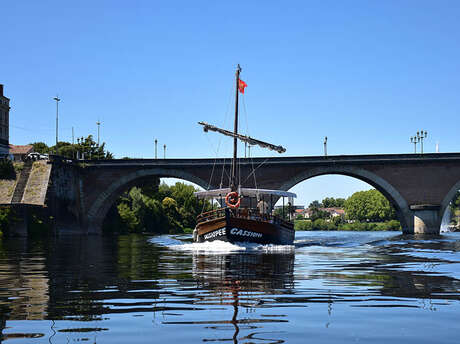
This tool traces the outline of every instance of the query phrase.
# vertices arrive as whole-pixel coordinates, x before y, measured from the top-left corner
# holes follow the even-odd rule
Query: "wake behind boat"
[[[235,118],[233,132],[199,121],[205,132],[214,131],[233,138],[233,156],[230,177],[230,187],[197,192],[194,194],[199,198],[211,200],[213,206],[216,202],[220,207],[211,211],[201,213],[197,219],[197,224],[193,234],[194,241],[199,242],[218,240],[232,242],[247,242],[263,244],[273,244],[292,245],[295,235],[294,228],[290,215],[295,194],[290,192],[275,190],[242,188],[238,181],[242,179],[237,173],[237,140],[242,141],[251,145],[256,145],[283,153],[286,148],[252,138],[238,133],[238,106],[239,92],[243,93],[247,85],[240,78],[241,69],[238,64],[236,75]],[[274,205],[281,197],[284,201],[280,216],[274,214]],[[284,205],[285,197],[289,198],[287,211]]]

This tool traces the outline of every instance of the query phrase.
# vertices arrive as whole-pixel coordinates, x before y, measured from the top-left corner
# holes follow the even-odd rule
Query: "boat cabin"
[[[294,203],[293,199],[296,198],[296,194],[291,192],[276,190],[262,189],[240,188],[236,194],[238,199],[234,206],[230,201],[228,196],[232,194],[230,187],[211,190],[194,192],[195,196],[200,199],[206,199],[210,201],[213,208],[211,211],[201,214],[198,219],[199,223],[206,219],[202,217],[210,217],[210,218],[222,216],[225,209],[229,209],[238,217],[269,221],[275,221],[274,207],[280,198],[282,199],[282,209],[281,216],[278,221],[292,221],[292,214],[294,207]]]

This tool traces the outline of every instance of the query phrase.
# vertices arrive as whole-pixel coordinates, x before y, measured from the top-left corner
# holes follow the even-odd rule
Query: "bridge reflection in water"
[[[171,237],[150,238],[141,236],[59,238],[52,242],[17,239],[4,240],[0,250],[0,322],[3,338],[42,338],[54,343],[103,339],[114,342],[122,338],[134,343],[146,341],[154,336],[159,342],[186,340],[190,342],[217,341],[280,343],[308,330],[311,335],[323,335],[326,329],[348,328],[342,333],[345,342],[349,333],[357,333],[364,337],[374,335],[380,331],[369,319],[385,317],[384,325],[392,327],[396,336],[401,326],[393,318],[414,318],[414,310],[437,311],[442,321],[425,313],[417,313],[417,322],[430,321],[441,328],[455,325],[446,322],[446,314],[460,314],[460,270],[455,262],[460,261],[460,236],[454,233],[427,240],[387,233],[315,233],[303,233],[294,252],[237,252],[214,254],[177,250],[177,240]],[[419,325],[411,327],[410,323],[403,329],[416,339]],[[368,321],[366,330],[357,326],[364,321]],[[42,320],[21,322],[17,320]]]

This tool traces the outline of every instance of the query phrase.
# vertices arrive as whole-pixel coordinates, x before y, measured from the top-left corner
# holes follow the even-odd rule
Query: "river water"
[[[460,343],[460,233],[447,233],[437,237],[404,236],[397,232],[297,232],[295,246],[259,246],[219,244],[192,244],[190,236],[156,236],[130,235],[114,237],[64,237],[51,240],[11,239],[0,241],[0,342],[15,343],[201,343],[205,342],[262,343]]]

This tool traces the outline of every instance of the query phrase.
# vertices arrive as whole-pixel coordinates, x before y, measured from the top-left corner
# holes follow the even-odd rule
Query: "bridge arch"
[[[305,170],[284,182],[280,188],[286,191],[301,182],[317,176],[326,175],[343,175],[359,179],[371,185],[383,194],[390,202],[394,206],[404,231],[412,227],[413,219],[412,213],[407,202],[396,189],[387,181],[381,177],[367,170],[358,167],[340,166],[324,166]]]
[[[460,190],[460,180],[452,186],[449,191],[444,198],[441,204],[439,216],[442,218],[450,203],[453,199],[457,191]]]
[[[149,168],[132,172],[123,176],[111,184],[107,189],[100,193],[96,200],[89,208],[87,214],[87,227],[88,233],[100,233],[103,222],[110,208],[121,194],[126,190],[136,185],[141,180],[150,177],[176,178],[185,180],[196,184],[204,189],[208,188],[209,183],[198,177],[185,171],[176,169],[154,168]]]

